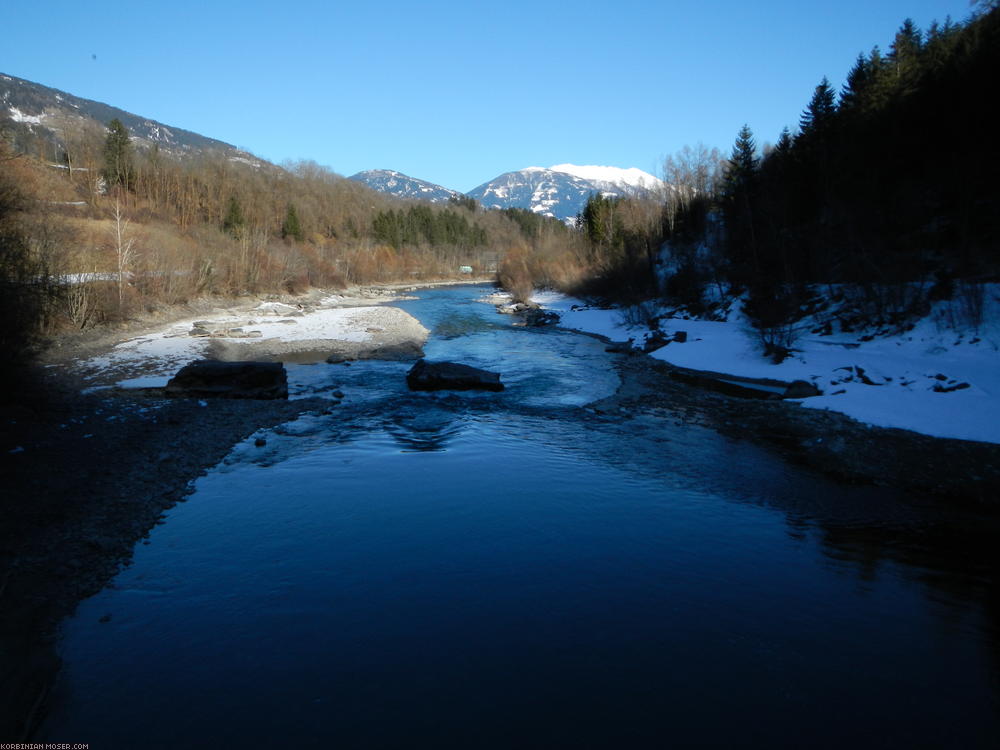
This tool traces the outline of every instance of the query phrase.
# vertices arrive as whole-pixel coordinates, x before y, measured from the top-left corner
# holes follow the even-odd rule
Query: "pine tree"
[[[789,128],[787,126],[782,129],[777,142],[774,148],[774,154],[781,158],[787,157],[792,152],[793,142]]]
[[[102,174],[109,189],[119,186],[126,190],[130,190],[134,186],[135,176],[132,154],[132,149],[128,130],[121,121],[115,118],[108,125],[108,134],[104,149],[104,158],[105,166]]]
[[[745,124],[739,132],[723,175],[722,201],[726,232],[727,256],[737,269],[736,273],[745,277],[750,273],[759,274],[760,270],[754,224],[757,192],[759,160],[756,154],[756,145],[750,127]]]
[[[858,106],[865,92],[866,88],[871,81],[871,68],[868,60],[863,54],[859,54],[854,65],[848,73],[845,84],[840,95],[840,108],[850,108]]]
[[[825,75],[816,87],[807,108],[802,114],[800,121],[800,129],[803,134],[822,131],[826,129],[836,111],[835,98],[835,93]]]
[[[914,60],[921,50],[923,41],[922,34],[911,19],[907,17],[896,34],[889,55],[889,60],[898,65],[904,65]]]
[[[281,229],[281,235],[283,239],[292,238],[298,241],[304,241],[304,233],[301,227],[294,204],[289,203],[286,216]]]
[[[733,197],[741,190],[749,188],[754,178],[759,164],[759,160],[756,155],[756,146],[751,129],[745,123],[739,132],[724,173],[724,181],[723,192],[725,197]]]
[[[923,40],[922,35],[911,19],[907,18],[895,36],[888,57],[890,68],[894,74],[894,82],[900,93],[907,94],[916,88],[920,70],[920,60],[923,47]]]
[[[223,222],[223,230],[237,239],[245,227],[245,219],[239,202],[235,196],[231,196],[228,207],[226,216]]]

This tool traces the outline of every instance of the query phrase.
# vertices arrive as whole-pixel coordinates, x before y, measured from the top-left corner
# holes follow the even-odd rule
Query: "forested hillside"
[[[0,140],[0,231],[4,317],[20,319],[23,324],[4,334],[7,347],[22,351],[37,333],[115,323],[164,305],[185,303],[195,297],[302,291],[308,288],[460,277],[460,266],[471,266],[475,275],[493,275],[507,251],[530,252],[565,269],[580,269],[577,240],[560,226],[525,226],[502,212],[485,212],[471,199],[435,206],[387,197],[309,161],[279,166],[218,150],[178,153],[133,137],[117,118],[100,130],[88,127],[65,133],[62,149],[24,152],[13,147],[24,138]]]
[[[815,295],[845,297],[858,320],[897,326],[923,313],[935,298],[960,294],[971,317],[981,314],[984,282],[996,279],[1000,269],[997,179],[1000,164],[989,109],[996,71],[1000,70],[1000,11],[988,8],[965,23],[936,23],[924,32],[905,20],[885,51],[876,47],[856,59],[842,91],[835,92],[825,77],[817,85],[794,128],[775,135],[775,144],[761,149],[749,125],[740,130],[728,161],[702,147],[668,160],[667,179],[673,187],[655,220],[636,219],[649,213],[648,203],[594,196],[579,219],[592,248],[608,261],[590,288],[625,301],[664,295],[698,313],[712,296],[750,292],[746,309],[762,329],[780,328],[815,303]]]

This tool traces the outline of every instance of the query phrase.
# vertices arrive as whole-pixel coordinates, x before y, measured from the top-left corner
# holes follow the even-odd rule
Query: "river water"
[[[882,490],[841,486],[786,463],[770,452],[670,417],[608,418],[581,407],[613,392],[619,380],[602,343],[576,333],[522,329],[477,300],[482,288],[425,289],[418,300],[398,303],[434,331],[426,355],[500,370],[509,388],[501,394],[410,394],[403,379],[409,364],[381,362],[289,366],[293,394],[345,393],[329,415],[306,416],[242,443],[173,510],[109,588],[82,604],[62,632],[63,671],[43,737],[50,742],[88,742],[92,748],[310,747],[996,747],[999,728],[995,527]]]

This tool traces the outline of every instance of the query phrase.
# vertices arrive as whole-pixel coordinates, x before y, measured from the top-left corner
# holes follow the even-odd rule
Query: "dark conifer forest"
[[[749,124],[742,127],[710,190],[693,191],[675,183],[662,206],[662,220],[643,244],[640,229],[626,222],[626,200],[593,197],[579,222],[593,247],[619,247],[617,258],[590,285],[608,297],[630,300],[661,294],[698,312],[705,290],[718,285],[731,293],[750,292],[746,309],[763,329],[794,319],[817,293],[854,296],[860,314],[872,322],[898,323],[921,313],[935,297],[964,294],[973,313],[984,282],[996,278],[1000,268],[997,173],[1000,165],[989,106],[1000,64],[1000,11],[992,8],[962,24],[946,21],[922,30],[906,19],[884,51],[877,47],[857,57],[839,93],[822,77],[792,129],[774,135],[774,146],[763,146]],[[650,276],[650,259],[641,250],[663,238],[670,250],[657,277]],[[839,285],[835,291],[817,285]]]

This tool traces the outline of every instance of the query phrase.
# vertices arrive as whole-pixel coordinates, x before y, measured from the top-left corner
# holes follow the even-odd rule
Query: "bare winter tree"
[[[693,147],[686,145],[675,154],[667,157],[664,162],[663,171],[663,179],[667,186],[667,193],[665,200],[671,230],[678,209],[688,205],[696,195],[708,196],[712,194],[720,178],[722,171],[723,157],[718,148],[709,148],[700,142]]]
[[[119,198],[116,196],[113,216],[114,224],[112,231],[113,246],[116,254],[119,313],[124,311],[124,293],[127,276],[130,268],[136,257],[135,244],[135,238],[128,235],[130,222],[124,215],[121,209]]]

